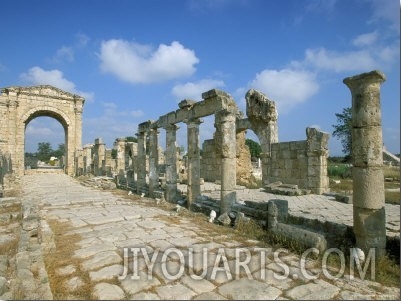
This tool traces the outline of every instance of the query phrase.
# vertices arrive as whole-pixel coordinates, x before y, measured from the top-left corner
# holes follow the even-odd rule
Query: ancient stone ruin
[[[40,116],[53,117],[62,124],[66,136],[65,173],[76,176],[87,175],[99,176],[115,181],[115,185],[141,195],[183,205],[190,209],[203,211],[208,214],[213,210],[220,220],[230,223],[233,219],[250,218],[263,222],[270,231],[296,240],[300,237],[307,237],[308,245],[323,249],[328,243],[325,237],[313,231],[298,228],[287,224],[288,204],[279,200],[256,202],[249,200],[239,202],[237,198],[238,184],[252,181],[250,153],[245,143],[245,131],[254,131],[261,145],[261,166],[262,184],[265,191],[277,194],[283,193],[322,194],[330,190],[327,172],[328,143],[329,135],[315,128],[306,128],[306,140],[279,142],[276,104],[261,92],[251,89],[246,94],[246,115],[239,110],[233,98],[225,92],[213,89],[202,94],[202,101],[182,100],[178,108],[161,116],[156,120],[143,121],[138,127],[135,142],[120,138],[116,139],[112,149],[108,149],[101,138],[95,139],[94,143],[81,147],[83,98],[49,86],[26,87],[11,87],[3,89],[0,98],[0,128],[0,175],[1,193],[6,189],[11,175],[24,175],[24,138],[26,125],[33,119]],[[385,250],[386,238],[383,175],[383,158],[380,103],[380,85],[385,79],[382,73],[375,71],[344,79],[352,94],[353,132],[353,166],[354,200],[353,205],[354,229],[357,245],[364,250],[377,247],[380,255]],[[200,133],[202,118],[214,115],[215,133],[203,143],[201,156]],[[177,146],[177,131],[181,125],[187,129],[187,155],[182,157]],[[201,187],[206,181],[219,185],[219,198],[210,198],[202,195]],[[166,134],[166,150],[160,149],[159,134],[162,129]],[[184,192],[179,189],[177,184],[186,184]]]
[[[327,163],[328,149],[328,134],[313,128],[306,129],[307,139],[302,141],[286,142],[278,142],[277,112],[274,101],[269,100],[265,95],[252,89],[246,93],[247,107],[247,116],[240,112],[233,98],[223,91],[213,90],[203,93],[203,101],[197,102],[186,100],[179,102],[179,109],[161,116],[158,120],[142,122],[138,127],[137,142],[126,142],[123,138],[116,139],[114,146],[117,154],[115,159],[111,158],[111,150],[107,150],[101,139],[96,139],[94,144],[77,151],[77,175],[86,174],[117,176],[118,181],[140,194],[144,193],[152,197],[163,195],[168,202],[177,202],[182,196],[177,193],[177,183],[181,183],[179,157],[177,153],[176,132],[180,123],[187,124],[187,139],[188,151],[185,163],[187,191],[186,196],[189,209],[201,194],[200,184],[204,181],[216,182],[221,185],[220,201],[218,208],[221,213],[229,212],[236,200],[236,189],[237,181],[245,182],[250,181],[252,168],[249,150],[245,143],[245,132],[252,129],[260,140],[262,150],[261,159],[262,181],[264,185],[283,183],[301,188],[308,193],[322,194],[328,190]],[[200,154],[199,127],[202,122],[201,117],[214,115],[216,130],[212,139],[203,141],[202,156]],[[160,150],[158,138],[160,129],[166,130],[166,151]]]
[[[66,151],[65,158],[65,172],[74,177],[76,170],[74,161],[75,151],[82,148],[82,114],[84,102],[84,98],[47,85],[42,86],[24,87],[14,87],[2,88],[0,96],[0,152],[6,154],[10,154],[14,173],[18,176],[24,175],[24,159],[25,129],[28,123],[36,117],[45,116],[51,117],[59,121],[64,129],[66,143],[65,144]]]

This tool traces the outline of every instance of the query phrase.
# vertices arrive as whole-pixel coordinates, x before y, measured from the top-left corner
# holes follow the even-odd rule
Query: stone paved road
[[[302,217],[313,220],[318,220],[324,223],[326,221],[344,224],[349,226],[353,226],[353,205],[339,202],[333,196],[319,195],[310,195],[294,196],[276,195],[257,189],[246,189],[238,185],[237,196],[237,200],[242,201],[249,200],[257,202],[266,202],[271,199],[275,199],[280,198],[288,201],[288,206],[289,214],[296,217]],[[385,204],[386,218],[386,233],[388,237],[396,236],[400,237],[400,206],[392,204]],[[201,186],[203,194],[214,199],[220,199],[220,185],[212,183],[206,183]],[[186,185],[178,185],[181,192],[186,190]]]
[[[70,226],[66,234],[76,233],[80,235],[78,246],[73,255],[74,259],[71,263],[59,268],[58,273],[65,276],[68,298],[75,299],[74,291],[86,281],[90,281],[93,289],[92,297],[100,299],[218,299],[282,299],[400,299],[400,288],[389,288],[368,280],[363,281],[357,278],[351,280],[348,274],[336,279],[329,279],[331,274],[337,274],[329,269],[323,271],[308,261],[304,270],[301,265],[300,255],[284,252],[280,254],[280,261],[274,260],[273,250],[265,249],[259,250],[259,241],[241,241],[230,235],[210,232],[211,227],[204,228],[191,217],[182,216],[173,211],[138,203],[111,193],[82,186],[76,180],[65,175],[39,175],[27,175],[22,178],[23,202],[38,206],[41,218],[42,232],[46,233],[46,225],[57,222],[67,222]],[[123,275],[123,264],[125,259],[130,260],[130,266],[137,264],[124,279],[118,279],[118,275]],[[86,272],[89,278],[82,279],[82,274],[76,274],[77,269]],[[124,247],[132,247],[128,252],[124,258]],[[133,260],[135,251],[138,255],[137,260]],[[325,276],[325,272],[329,274],[329,278]]]

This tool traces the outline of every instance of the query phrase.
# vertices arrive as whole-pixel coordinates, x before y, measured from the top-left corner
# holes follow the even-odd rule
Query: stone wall
[[[5,154],[0,151],[0,197],[3,197],[6,190],[10,189],[9,184],[8,177],[12,172],[12,162],[10,154]]]
[[[215,139],[208,139],[210,140],[205,140],[202,146],[201,167],[201,177],[206,181],[210,182],[221,181],[221,159],[218,154],[216,147]],[[252,172],[251,155],[248,147],[245,143],[245,131],[241,131],[236,134],[236,160],[237,164],[236,169],[236,179],[237,183],[241,185],[245,185],[249,184],[254,180],[252,176]]]
[[[298,185],[299,188],[304,189],[311,190],[312,193],[321,194],[329,190],[329,182],[327,172],[328,140],[329,135],[313,128],[307,128],[306,132],[307,136],[307,140],[298,141],[275,143],[271,143],[271,159],[268,164],[269,178],[270,183],[279,181],[288,184]]]

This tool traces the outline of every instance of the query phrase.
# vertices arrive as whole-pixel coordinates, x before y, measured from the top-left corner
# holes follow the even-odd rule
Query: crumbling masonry
[[[327,164],[327,154],[328,134],[312,128],[307,129],[307,140],[301,141],[278,143],[277,113],[275,103],[258,91],[252,89],[246,94],[247,108],[247,118],[239,111],[233,98],[223,91],[211,90],[202,94],[203,100],[199,102],[184,100],[179,103],[179,109],[164,115],[155,121],[149,120],[138,125],[137,143],[128,144],[124,139],[118,138],[115,143],[116,157],[113,164],[101,139],[96,139],[94,145],[84,147],[83,158],[77,161],[77,165],[87,164],[79,169],[80,174],[91,173],[98,175],[116,175],[119,183],[136,190],[138,194],[147,194],[152,197],[159,197],[161,192],[168,202],[177,202],[182,196],[178,194],[177,185],[179,179],[176,134],[179,122],[186,124],[188,150],[186,159],[187,183],[187,194],[188,208],[192,205],[201,194],[201,180],[215,181],[221,184],[220,202],[218,205],[220,213],[229,212],[236,200],[236,189],[237,179],[248,178],[251,173],[250,153],[245,143],[245,130],[252,130],[258,136],[262,150],[262,178],[264,185],[280,181],[284,183],[296,185],[313,193],[321,194],[328,190]],[[200,153],[199,128],[203,117],[212,115],[215,117],[215,131],[213,139],[204,141],[202,158]],[[166,148],[164,159],[159,146],[159,130],[166,130]],[[160,180],[160,173],[164,173],[163,184]],[[237,173],[239,163],[244,164]],[[243,159],[248,159],[248,163],[242,163]],[[76,152],[80,157],[82,152]]]

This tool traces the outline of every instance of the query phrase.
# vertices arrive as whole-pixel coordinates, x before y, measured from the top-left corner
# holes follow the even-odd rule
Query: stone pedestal
[[[347,85],[351,92],[352,96],[352,146],[353,168],[353,202],[354,230],[357,246],[367,254],[371,248],[375,248],[377,257],[385,254],[386,241],[384,180],[382,168],[383,163],[382,158],[383,149],[381,121],[380,86],[385,80],[384,74],[378,71],[367,72],[356,76],[345,78],[343,82]]]

